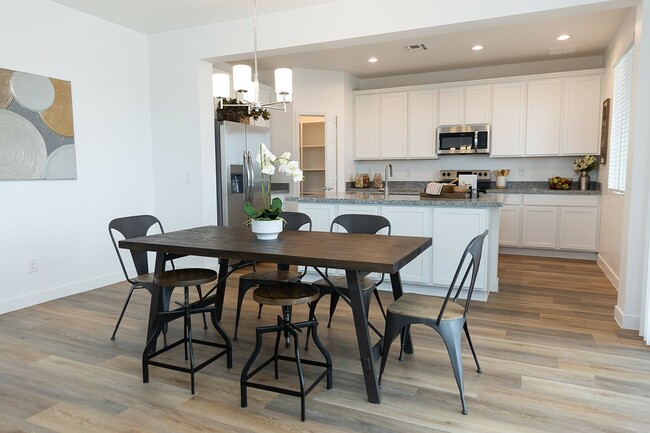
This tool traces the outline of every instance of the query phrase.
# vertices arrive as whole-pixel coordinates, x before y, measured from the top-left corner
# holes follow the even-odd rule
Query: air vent
[[[405,45],[404,48],[407,51],[423,51],[428,49],[425,44],[413,44],[411,45]]]
[[[558,47],[550,48],[548,49],[548,53],[549,55],[553,55],[568,54],[576,52],[578,47],[576,46],[568,46],[566,47]]]

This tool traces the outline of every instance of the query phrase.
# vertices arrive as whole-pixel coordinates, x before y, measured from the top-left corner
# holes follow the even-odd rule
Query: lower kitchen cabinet
[[[432,215],[432,209],[427,207],[407,206],[382,206],[381,214],[391,222],[391,234],[395,235],[431,237],[433,228]],[[428,248],[400,271],[401,278],[405,281],[409,281],[417,283],[431,283],[431,274],[432,248]]]
[[[557,207],[551,206],[524,206],[523,211],[522,238],[522,246],[532,248],[555,248],[557,245],[557,218],[558,212]]]
[[[600,202],[600,197],[595,195],[583,196],[576,195],[530,194],[523,195],[515,194],[503,194],[504,205],[501,211],[499,246],[509,248],[518,248],[596,253],[598,250]]]
[[[486,300],[488,291],[498,291],[497,265],[498,266],[499,208],[480,208],[354,204],[345,203],[335,204],[304,202],[298,201],[298,211],[306,213],[312,218],[315,230],[328,230],[332,220],[338,215],[350,213],[365,214],[376,214],[384,216],[391,222],[391,234],[403,236],[420,236],[432,238],[432,247],[426,250],[400,270],[400,277],[405,291],[422,293],[444,296],[452,279],[464,250],[471,239],[486,229],[491,230],[484,248],[481,266],[477,277],[475,299]],[[312,281],[320,277],[309,268],[305,281]],[[385,281],[380,288],[384,290],[390,290],[390,280],[387,275]]]
[[[591,251],[597,251],[598,247],[599,217],[599,209],[590,207],[567,207],[560,209],[559,246],[560,249]]]
[[[433,284],[449,287],[463,252],[470,240],[488,228],[488,214],[485,209],[457,208],[434,208],[433,217],[434,221],[433,228]],[[487,285],[486,263],[481,264],[475,287],[481,289],[485,289]],[[487,253],[483,258],[487,259]]]

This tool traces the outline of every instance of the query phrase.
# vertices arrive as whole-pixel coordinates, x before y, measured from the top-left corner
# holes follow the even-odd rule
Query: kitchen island
[[[489,293],[498,291],[498,248],[501,201],[492,195],[471,199],[422,198],[417,195],[391,195],[385,199],[384,194],[351,193],[327,193],[320,195],[291,196],[286,197],[289,207],[294,204],[298,211],[308,214],[313,221],[313,230],[322,231],[330,230],[331,221],[338,215],[351,213],[384,215],[391,223],[391,234],[409,236],[421,236],[432,237],[433,246],[403,268],[400,274],[405,292],[414,292],[441,296],[445,295],[464,249],[472,238],[487,229],[491,231],[485,242],[481,265],[475,287],[474,299],[486,300]],[[385,282],[379,289],[390,290],[390,283]],[[318,277],[316,273],[305,276],[307,280]]]

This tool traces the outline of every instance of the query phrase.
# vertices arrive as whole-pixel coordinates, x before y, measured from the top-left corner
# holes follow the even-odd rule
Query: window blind
[[[630,122],[632,76],[633,58],[633,45],[623,54],[617,63],[614,68],[614,89],[610,136],[609,162],[608,177],[608,189],[612,191],[624,193],[625,189]]]

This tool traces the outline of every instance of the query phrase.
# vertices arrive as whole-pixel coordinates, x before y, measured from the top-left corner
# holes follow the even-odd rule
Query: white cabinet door
[[[588,207],[566,207],[560,209],[559,248],[569,250],[594,251],[598,251],[599,217],[598,208]]]
[[[561,152],[565,155],[572,155],[599,154],[600,150],[601,96],[601,75],[566,78],[564,84],[563,130]]]
[[[459,125],[464,123],[465,100],[464,95],[464,87],[458,87],[454,88],[443,88],[439,90],[439,106],[438,110],[439,118],[439,125]]]
[[[433,284],[449,286],[460,261],[463,252],[470,240],[487,229],[487,221],[488,209],[444,208],[433,208],[433,271],[432,278]],[[487,285],[487,266],[480,266],[475,288],[485,289]]]
[[[432,237],[432,208],[419,206],[382,206],[381,214],[391,222],[391,235]],[[410,282],[426,284],[431,284],[431,275],[432,249],[429,248],[400,270],[400,277],[405,282]]]
[[[488,85],[482,85],[480,86],[469,86],[465,88],[465,97],[464,124],[486,124],[491,122],[491,108],[492,86]]]
[[[312,231],[319,231],[328,232],[330,229],[331,222],[336,215],[337,209],[337,205],[333,204],[312,203],[306,202],[298,202],[298,211],[308,214],[312,220]]]
[[[354,146],[356,159],[376,159],[380,157],[379,136],[380,102],[380,97],[377,93],[372,95],[358,95],[355,99],[355,141]]]
[[[526,135],[526,93],[527,89],[526,82],[514,82],[510,83],[502,83],[493,85],[493,93],[490,154],[491,157],[522,156],[524,152]]]
[[[504,206],[501,208],[500,215],[499,242],[499,246],[516,247],[521,246],[521,206]]]
[[[408,93],[408,149],[407,154],[409,158],[437,158],[436,147],[437,119],[437,90],[426,90],[424,91],[413,91]]]
[[[523,206],[522,231],[522,246],[533,248],[556,248],[557,244],[557,220],[558,208],[554,206]]]
[[[380,134],[379,138],[380,146],[380,150],[379,154],[381,158],[402,158],[406,157],[407,145],[407,134],[408,122],[407,115],[408,111],[407,92],[397,92],[395,93],[385,93],[380,95],[380,113],[379,126]]]
[[[527,120],[525,153],[529,156],[559,155],[560,131],[562,112],[562,79],[547,79],[545,80],[532,80],[528,82],[527,103]]]

